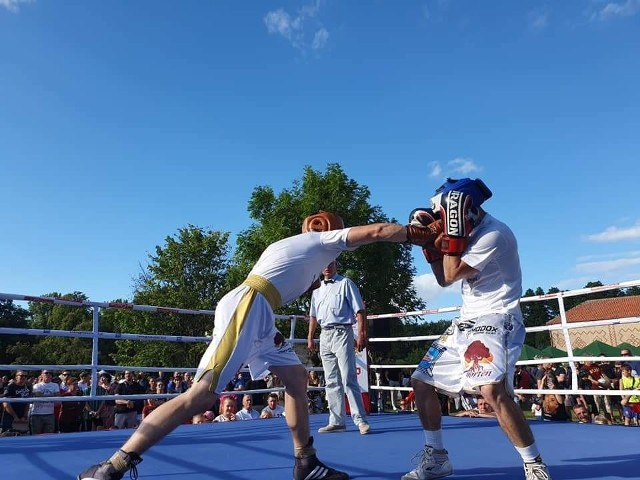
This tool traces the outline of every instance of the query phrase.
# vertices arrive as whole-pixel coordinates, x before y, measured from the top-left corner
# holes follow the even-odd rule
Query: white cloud
[[[445,288],[439,286],[433,274],[432,273],[415,276],[413,282],[417,295],[429,305],[434,303],[436,299],[444,295],[451,294],[457,294],[458,298],[452,301],[452,306],[457,305],[456,301],[460,303],[460,284],[457,282],[450,286]]]
[[[592,20],[599,20],[604,21],[618,17],[627,17],[637,15],[640,11],[640,0],[627,0],[620,2],[610,2],[591,16]]]
[[[609,260],[589,262],[580,263],[576,265],[575,269],[579,272],[596,274],[607,273],[625,269],[631,266],[640,265],[640,257],[636,257],[634,258],[625,258],[614,260]]]
[[[569,290],[574,290],[582,288],[588,283],[594,281],[594,277],[582,276],[581,277],[571,278],[561,280],[550,286],[555,287],[562,291]]]
[[[288,39],[291,39],[292,27],[291,18],[289,14],[281,9],[274,11],[268,12],[264,19],[266,25],[269,33],[277,33]]]
[[[312,44],[312,49],[317,50],[323,48],[326,44],[329,37],[329,33],[326,29],[322,28],[316,32]]]
[[[627,228],[620,228],[613,226],[607,228],[602,232],[594,234],[586,235],[583,237],[589,241],[599,243],[607,243],[628,240],[640,239],[640,224]]]
[[[474,161],[468,158],[456,158],[449,161],[448,165],[452,171],[456,173],[460,173],[466,175],[473,172],[482,170]]]
[[[439,162],[432,162],[429,164],[430,170],[429,176],[432,177],[442,178],[447,177],[454,178],[467,175],[473,172],[481,171],[483,169],[475,163],[471,158],[462,158],[458,157],[451,160],[447,161],[444,169]]]
[[[440,177],[442,173],[442,168],[438,162],[432,162],[430,163],[431,171],[429,175],[431,177]]]
[[[30,3],[34,0],[0,0],[0,7],[3,7],[10,11],[15,13],[19,11],[20,4]]]
[[[530,12],[528,16],[529,22],[529,26],[534,30],[541,30],[545,29],[548,25],[548,20],[549,16],[547,12],[542,13],[538,12]]]
[[[577,262],[581,263],[595,261],[601,261],[610,259],[623,258],[636,257],[636,256],[640,257],[640,250],[633,251],[620,251],[602,254],[589,255],[585,255],[577,258]]]
[[[291,46],[304,53],[309,49],[318,50],[322,49],[327,43],[329,37],[329,33],[316,18],[320,8],[320,1],[318,0],[313,3],[308,5],[302,6],[295,16],[290,14],[282,8],[269,12],[265,15],[264,20],[268,33],[278,35],[286,39],[291,45]],[[312,37],[305,32],[309,30],[308,25],[312,20],[315,32]]]

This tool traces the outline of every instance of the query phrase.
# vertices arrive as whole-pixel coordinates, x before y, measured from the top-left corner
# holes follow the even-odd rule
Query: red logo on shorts
[[[485,368],[490,366],[493,361],[493,356],[488,347],[478,340],[474,340],[467,348],[464,355],[465,363],[464,371],[468,377],[481,377],[491,375],[491,369]]]

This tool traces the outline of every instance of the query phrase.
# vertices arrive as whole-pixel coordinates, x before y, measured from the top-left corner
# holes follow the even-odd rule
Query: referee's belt
[[[325,326],[321,326],[321,330],[327,330],[342,329],[346,329],[352,327],[352,324],[332,324]]]

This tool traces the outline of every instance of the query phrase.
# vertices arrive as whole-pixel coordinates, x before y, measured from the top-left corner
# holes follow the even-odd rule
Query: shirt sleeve
[[[317,317],[317,307],[316,305],[317,293],[316,293],[318,289],[317,289],[312,292],[312,294],[310,302],[310,308],[309,315],[315,317]]]
[[[346,281],[346,297],[352,309],[354,316],[357,312],[365,310],[365,306],[358,288],[353,281],[347,278]]]

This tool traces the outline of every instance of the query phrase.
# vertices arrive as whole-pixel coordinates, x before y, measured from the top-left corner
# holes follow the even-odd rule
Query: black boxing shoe
[[[308,457],[302,458],[295,458],[295,464],[293,474],[293,480],[314,480],[318,479],[329,480],[349,480],[349,476],[347,473],[336,470],[327,466],[320,461],[315,454]]]
[[[122,479],[126,471],[130,471],[130,479],[137,480],[138,477],[137,466],[143,459],[136,453],[127,453],[120,450],[111,459],[92,466],[81,473],[77,476],[77,480],[118,480]],[[120,456],[115,462],[120,464],[123,469],[118,469],[114,466],[114,457]]]

